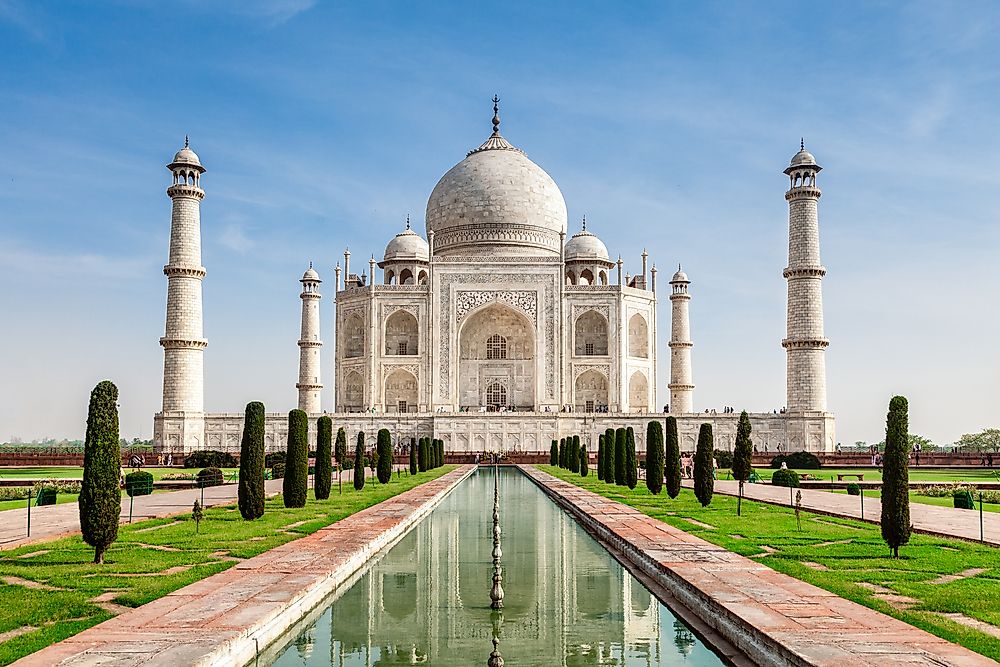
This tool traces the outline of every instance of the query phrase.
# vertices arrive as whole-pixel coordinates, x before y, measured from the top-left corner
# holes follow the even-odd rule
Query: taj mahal
[[[609,427],[632,426],[641,447],[647,422],[671,414],[677,417],[682,450],[694,450],[699,424],[713,423],[716,449],[732,449],[738,415],[695,408],[690,280],[680,266],[665,282],[645,250],[631,274],[584,221],[570,234],[565,200],[553,178],[501,134],[498,100],[494,98],[493,133],[441,178],[427,200],[423,236],[406,219],[405,228],[388,241],[383,256],[358,263],[347,249],[334,269],[332,330],[335,364],[328,375],[321,366],[323,281],[311,263],[301,279],[300,360],[296,385],[298,406],[314,419],[325,412],[352,437],[363,429],[371,439],[379,427],[389,428],[399,442],[427,435],[442,439],[448,452],[548,452],[551,440],[576,434],[596,452],[597,435]],[[239,451],[243,412],[205,414],[203,398],[203,356],[208,343],[203,333],[200,201],[205,167],[186,141],[170,163],[172,212],[167,281],[162,410],[154,416],[154,446],[160,451],[181,453],[199,449]],[[834,416],[827,410],[822,280],[826,272],[820,261],[817,173],[822,169],[802,144],[786,168],[788,213],[787,336],[781,342],[787,357],[787,404],[782,411],[751,414],[754,442],[760,451],[834,450]],[[287,412],[268,414],[265,441],[268,451],[286,448]],[[662,294],[670,301],[670,332],[657,332],[657,308]],[[669,379],[656,376],[661,336],[669,349]],[[334,405],[322,404],[323,377],[332,376]],[[669,392],[668,401],[656,401],[661,381]]]

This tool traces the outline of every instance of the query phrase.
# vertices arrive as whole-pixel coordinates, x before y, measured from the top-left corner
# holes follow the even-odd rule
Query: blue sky
[[[159,404],[169,206],[165,165],[187,135],[207,167],[203,212],[207,411],[238,411],[251,399],[279,412],[295,406],[300,273],[314,260],[332,294],[333,266],[349,244],[357,262],[381,251],[409,213],[422,232],[425,200],[439,177],[489,134],[492,94],[500,94],[504,135],[553,176],[566,197],[573,231],[582,215],[633,273],[644,245],[665,273],[681,261],[692,280],[695,406],[769,411],[784,404],[784,317],[787,214],[783,170],[802,136],[822,166],[821,228],[825,281],[829,398],[841,442],[882,439],[887,401],[896,392],[911,398],[911,429],[941,443],[998,423],[1000,297],[997,110],[1000,106],[999,9],[993,3],[492,3],[334,3],[293,0],[58,2],[0,0],[0,268],[0,439],[83,435],[88,390],[103,377],[119,383],[123,435],[148,437]],[[331,403],[332,346],[324,349],[327,406]],[[666,340],[661,345],[660,403],[666,402]],[[658,331],[668,332],[669,306],[664,298]],[[332,330],[332,299],[325,299],[324,328]]]

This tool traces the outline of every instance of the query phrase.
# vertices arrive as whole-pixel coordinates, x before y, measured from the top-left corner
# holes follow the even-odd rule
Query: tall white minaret
[[[670,393],[670,412],[684,414],[693,413],[693,381],[691,359],[691,351],[693,344],[690,339],[689,305],[690,301],[689,286],[690,282],[680,266],[670,282],[671,288],[670,298],[672,307],[671,338],[669,345],[671,352],[670,382],[668,386]]]
[[[323,386],[320,381],[321,373],[320,351],[322,344],[320,337],[320,317],[319,308],[321,296],[318,291],[321,281],[311,262],[309,267],[302,277],[303,290],[300,295],[302,301],[301,334],[298,343],[300,350],[299,378],[296,387],[298,391],[298,408],[311,415],[321,413],[321,391]]]
[[[171,431],[185,451],[204,448],[203,352],[208,343],[203,334],[202,281],[207,272],[201,263],[200,204],[206,193],[200,188],[200,177],[205,171],[198,157],[189,147],[187,136],[184,147],[176,153],[168,168],[171,172],[173,183],[166,191],[172,202],[172,216],[168,264],[162,269],[168,280],[165,334],[159,341],[164,350],[163,394],[162,407],[163,417],[172,423]],[[164,444],[172,448],[173,442]]]
[[[824,323],[822,301],[822,279],[827,273],[820,260],[818,216],[818,201],[822,193],[816,184],[816,177],[821,168],[816,162],[814,156],[804,149],[804,140],[784,173],[790,177],[790,187],[784,196],[789,204],[789,238],[788,265],[783,274],[787,281],[787,337],[781,342],[787,353],[787,411],[794,413],[813,411],[825,412],[827,408],[826,389],[825,350],[830,343],[824,336]]]

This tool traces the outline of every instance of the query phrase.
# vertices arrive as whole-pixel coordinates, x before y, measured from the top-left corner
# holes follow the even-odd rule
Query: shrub
[[[662,424],[655,419],[647,424],[646,445],[646,486],[652,494],[659,494],[663,488],[664,470],[664,453]]]
[[[192,452],[185,457],[184,462],[184,468],[203,468],[210,467],[227,468],[238,467],[238,462],[235,457],[228,453],[214,450],[201,450]]]
[[[616,431],[609,427],[605,432],[604,479],[608,483],[614,483],[615,465],[614,466],[615,453]]]
[[[200,488],[218,486],[224,484],[224,477],[221,469],[214,467],[209,467],[199,471],[196,477],[196,485]]]
[[[332,419],[327,415],[322,415],[317,422],[317,449],[315,461],[314,480],[314,495],[317,500],[325,500],[329,498],[332,481],[333,448]]]
[[[308,416],[303,410],[293,409],[288,413],[288,429],[286,457],[286,467],[282,493],[284,506],[288,508],[300,508],[305,506],[307,498],[308,476]]]
[[[409,471],[411,475],[417,474],[418,470],[416,438],[411,437],[409,449]]]
[[[723,469],[727,468],[731,469],[733,467],[735,451],[732,452],[723,450],[716,450],[715,454],[718,467]]]
[[[908,472],[909,448],[908,423],[908,402],[903,396],[895,396],[890,400],[887,418],[885,451],[883,462],[883,478],[881,500],[881,530],[883,538],[892,551],[894,557],[898,558],[899,547],[908,543],[912,529],[910,522]]]
[[[286,460],[286,451],[275,451],[277,452],[272,452],[265,455],[265,462],[264,464],[266,468],[272,468],[277,463],[285,464]]]
[[[121,458],[119,435],[119,422],[117,405],[118,389],[112,382],[106,380],[97,384],[90,396],[84,453],[84,466],[82,487],[78,502],[79,506],[81,530],[84,541],[95,549],[94,564],[101,564],[106,550],[117,538],[121,507],[121,498],[119,486]]]
[[[391,436],[389,429],[383,429],[378,430],[376,450],[378,455],[377,466],[377,477],[380,483],[386,484],[391,480],[391,476],[393,463],[393,450]]]
[[[338,463],[339,469],[342,470],[346,467],[346,460],[348,455],[347,438],[345,429],[341,427],[338,429],[335,446],[335,457]]]
[[[362,431],[358,433],[355,451],[353,474],[353,483],[355,490],[363,490],[365,483],[365,472],[364,468],[365,448],[365,433]]]
[[[980,490],[974,485],[966,483],[954,483],[950,484],[935,484],[917,487],[913,490],[918,494],[933,497],[953,497],[958,491],[967,491],[977,499],[982,494],[983,501],[987,503],[1000,504],[1000,490]],[[61,493],[65,491],[60,489]]]
[[[275,462],[271,467],[271,479],[283,479],[285,472],[285,464],[282,462]]]
[[[550,450],[550,465],[554,466],[558,465],[558,444],[556,440],[552,440]]]
[[[964,490],[956,490],[953,494],[953,504],[955,508],[966,509],[976,509],[975,502],[972,493],[968,490],[962,489]]]
[[[627,486],[631,489],[635,488],[638,481],[638,469],[635,442],[634,435],[634,431],[632,427],[626,428],[626,458],[625,462],[626,468],[626,476],[625,481]]]
[[[582,445],[580,449],[579,459],[580,463],[579,467],[581,476],[583,477],[587,477],[589,473],[589,454],[585,445]]]
[[[786,464],[788,468],[797,469],[817,469],[821,468],[821,462],[815,455],[809,452],[800,451],[785,455],[779,455],[773,458],[770,465],[771,468],[780,469],[782,463]]]
[[[626,432],[624,428],[618,428],[615,432],[614,471],[614,481],[616,485],[623,486],[626,482]]]
[[[260,402],[251,402],[246,405],[241,447],[238,499],[238,507],[244,520],[253,520],[263,516],[265,503],[264,478],[264,467],[265,463],[264,444],[265,406]]]
[[[125,489],[128,496],[132,497],[152,494],[153,488],[153,475],[145,471],[137,471],[126,474],[125,479]]]
[[[36,506],[54,505],[57,504],[57,488],[46,486],[39,489],[34,493]]]
[[[666,421],[665,454],[665,480],[668,496],[673,499],[678,496],[681,486],[681,469],[679,443],[676,418],[672,416],[667,416]]]
[[[848,495],[855,496],[859,496],[861,493],[861,488],[859,484],[851,482],[847,485],[846,490]]]
[[[712,426],[708,422],[701,425],[696,449],[693,474],[694,478],[694,491],[697,498],[703,507],[708,506],[712,499],[714,488],[714,446]]]
[[[772,486],[779,486],[797,488],[800,486],[798,473],[791,469],[777,469],[772,475],[771,482]]]

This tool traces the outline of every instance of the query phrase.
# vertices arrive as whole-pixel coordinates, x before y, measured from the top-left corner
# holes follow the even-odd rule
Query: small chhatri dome
[[[678,270],[673,276],[670,282],[675,283],[683,282],[685,283],[690,282],[687,275],[683,271],[680,264],[678,264]]]
[[[557,185],[548,174],[500,135],[499,124],[498,98],[494,97],[493,134],[478,148],[469,152],[467,156],[440,179],[429,197],[425,218],[427,234],[435,233],[435,256],[508,255],[558,257],[567,218],[565,201]]]
[[[309,267],[304,274],[300,282],[321,282],[319,275],[313,268],[312,262],[310,262]]]
[[[200,159],[196,153],[190,149],[188,136],[186,134],[185,139],[184,147],[175,154],[171,166],[176,165],[181,165],[186,164],[201,167]]]
[[[584,217],[581,231],[573,235],[565,245],[565,261],[582,260],[594,260],[610,263],[609,254],[605,245],[598,237],[587,230],[586,225],[586,218]]]
[[[383,262],[398,260],[413,260],[425,262],[429,260],[429,244],[411,229],[409,216],[407,216],[405,230],[397,235],[387,244],[384,255]]]
[[[800,140],[800,149],[792,158],[790,162],[790,167],[797,167],[807,165],[816,165],[817,163],[813,155],[804,148],[804,138]]]

